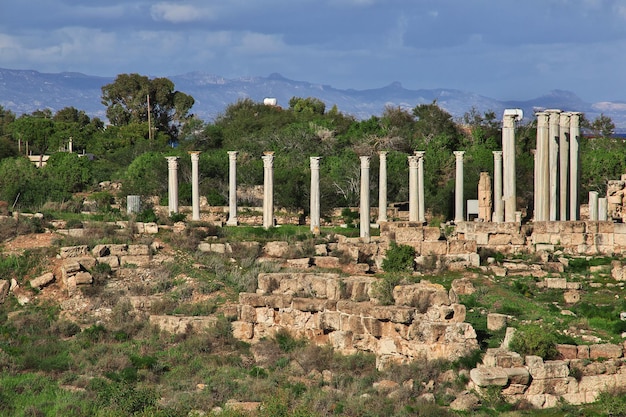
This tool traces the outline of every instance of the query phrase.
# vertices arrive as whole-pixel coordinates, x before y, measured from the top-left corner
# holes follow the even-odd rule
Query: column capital
[[[423,159],[424,155],[425,155],[425,151],[414,151],[414,155],[419,159]]]
[[[310,157],[310,163],[311,169],[319,169],[319,164],[322,157]]]
[[[418,157],[413,155],[408,155],[408,159],[409,167],[417,169],[418,167]]]
[[[453,151],[453,152],[457,159],[461,159],[462,160],[463,158],[463,154],[464,156],[465,151]]]
[[[168,167],[171,169],[176,169],[178,165],[178,161],[179,157],[177,156],[167,156],[169,157],[165,157],[168,162]]]
[[[239,151],[228,151],[229,159],[236,159],[238,152]]]
[[[499,160],[503,159],[502,158],[503,152],[501,151],[492,151],[493,156],[494,154],[494,159]]]
[[[386,157],[388,153],[388,151],[384,151],[385,150],[377,152],[379,153],[380,158],[386,158]]]
[[[199,158],[199,154],[200,156],[201,151],[188,151],[188,153],[191,157],[192,161],[195,160],[196,162]]]
[[[360,156],[361,166],[361,168],[369,168],[370,166],[370,162],[371,156],[363,155],[364,156]]]
[[[274,152],[264,152],[262,159],[264,163],[264,167],[266,168],[270,168],[273,167]]]
[[[537,121],[537,126],[540,127],[547,127],[548,123],[549,115],[547,112],[543,111],[536,113]]]
[[[559,116],[559,124],[560,126],[569,127],[570,119],[571,114],[567,112],[561,112]]]

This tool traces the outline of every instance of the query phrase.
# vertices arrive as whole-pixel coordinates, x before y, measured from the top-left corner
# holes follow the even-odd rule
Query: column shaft
[[[316,234],[320,233],[320,181],[319,175],[320,167],[320,161],[321,157],[310,157],[311,180],[310,203],[310,229],[312,233]]]
[[[424,189],[424,151],[415,151],[414,153],[418,159],[418,222],[421,222],[423,224],[426,222],[425,217],[425,212]]]
[[[549,220],[550,208],[550,178],[549,155],[549,137],[548,114],[544,112],[537,112],[537,143],[536,147],[537,153],[537,157],[536,161],[537,165],[536,173],[537,177],[535,193],[536,205],[535,221],[545,221]]]
[[[200,221],[200,206],[199,183],[199,151],[192,151],[188,153],[191,155],[192,169],[192,220],[196,221]]]
[[[168,164],[168,212],[171,216],[172,213],[178,213],[178,180],[177,176],[178,162],[178,157],[173,156],[171,157],[166,157]]]
[[[456,224],[464,220],[464,211],[463,204],[464,206],[463,183],[463,156],[466,151],[453,151],[456,158],[456,165],[455,188],[455,216],[454,220]]]
[[[570,113],[561,113],[560,116],[559,128],[560,133],[559,142],[559,211],[560,221],[566,221],[569,217],[569,174],[570,176],[569,163],[570,158],[569,151],[570,121]]]
[[[606,197],[602,198],[598,198],[598,220],[601,221],[607,221],[608,219],[608,202]]]
[[[494,211],[493,222],[499,223],[504,221],[504,217],[502,187],[502,151],[492,151],[494,158],[494,196],[493,200],[494,206]]]
[[[579,123],[580,121],[580,113],[572,112],[570,115],[570,179],[570,220],[579,220],[580,216],[580,207],[578,194],[579,176],[579,151],[580,129]]]
[[[273,162],[274,156],[273,152],[265,152],[262,158],[264,163],[264,189],[263,212],[263,227],[267,229],[274,226],[273,187]]]
[[[369,239],[370,235],[370,210],[369,187],[370,156],[360,156],[361,165],[360,196],[360,237],[362,238]]]
[[[418,161],[417,156],[410,155],[408,156],[409,170],[409,222],[418,222]]]
[[[515,148],[515,121],[518,115],[508,114],[505,112],[503,119],[502,139],[503,159],[503,190],[504,212],[504,222],[515,222],[516,202],[516,171]]]
[[[386,159],[387,155],[387,151],[380,151],[379,154],[379,205],[378,218],[377,223],[387,222],[387,161]]]
[[[227,223],[228,226],[234,226],[238,225],[237,210],[237,186],[236,173],[237,165],[236,167],[238,151],[228,151],[229,163],[229,217]]]
[[[560,110],[547,110],[549,117],[549,179],[550,189],[549,212],[549,221],[556,221],[559,217],[559,196],[558,192],[559,184],[558,174],[559,156],[559,128]]]
[[[589,200],[588,204],[589,212],[589,217],[590,221],[598,221],[598,192],[594,191],[590,191],[589,194]]]

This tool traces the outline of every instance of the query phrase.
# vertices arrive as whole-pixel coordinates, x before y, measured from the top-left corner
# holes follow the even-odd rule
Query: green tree
[[[581,121],[581,127],[585,128],[590,130],[592,136],[596,138],[606,138],[611,137],[614,133],[615,129],[615,125],[610,117],[603,114],[602,113],[591,122],[583,117]]]
[[[57,148],[59,144],[58,139],[54,134],[55,130],[55,124],[50,118],[46,117],[32,116],[24,115],[17,119],[11,124],[12,136],[28,143],[33,152],[40,155],[40,165],[44,155],[48,150]],[[48,113],[42,112],[34,112],[40,115],[45,115]]]
[[[80,156],[74,153],[59,152],[51,155],[46,165],[42,170],[44,175],[48,178],[49,183],[54,186],[54,188],[60,192],[68,194],[83,191],[92,183],[91,166],[91,162],[88,158]]]
[[[310,115],[323,115],[325,111],[326,106],[324,102],[319,99],[311,97],[304,98],[298,97],[292,97],[289,101],[289,107],[293,112],[298,113],[302,113]]]

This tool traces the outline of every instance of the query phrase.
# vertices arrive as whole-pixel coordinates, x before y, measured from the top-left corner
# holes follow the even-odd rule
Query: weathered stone
[[[577,348],[577,358],[580,359],[589,359],[590,355],[590,349],[588,345],[578,345]]]
[[[456,279],[452,282],[451,286],[452,290],[454,290],[457,295],[470,295],[476,292],[476,288],[470,280],[466,278],[462,278],[460,279]]]
[[[488,330],[493,331],[498,331],[506,327],[508,318],[507,315],[496,313],[489,313],[487,316],[487,326]]]
[[[52,272],[48,272],[36,278],[30,280],[30,285],[32,288],[36,288],[40,289],[48,285],[53,282],[55,278],[53,273]],[[0,294],[0,298],[2,297]]]
[[[510,368],[503,368],[508,376],[508,380],[510,384],[515,384],[528,385],[530,381],[530,373],[526,368],[522,367],[512,367]]]
[[[567,280],[564,278],[545,278],[545,282],[546,288],[553,289],[567,289]]]
[[[581,297],[580,292],[581,291],[575,290],[570,290],[563,293],[565,303],[569,304],[573,304],[579,302]]]
[[[313,262],[315,266],[322,268],[339,268],[340,266],[340,262],[338,257],[330,256],[317,256],[313,258]]]
[[[315,245],[315,255],[318,256],[324,256],[328,255],[328,249],[326,244],[319,244]]]
[[[10,282],[7,280],[0,280],[0,304],[4,303],[5,300],[8,295],[10,288]]]
[[[78,246],[66,247],[61,247],[60,254],[61,258],[70,258],[88,255],[89,254],[89,250],[87,245],[82,245]]]
[[[289,243],[284,241],[276,241],[272,242],[269,242],[264,246],[263,251],[267,256],[281,258],[285,256],[289,250]]]
[[[447,241],[434,241],[428,242],[424,241],[421,246],[421,255],[445,255],[447,252]]]
[[[521,367],[523,364],[523,358],[518,353],[499,348],[489,348],[485,354],[483,358],[483,363],[485,366],[492,367],[506,368]]]
[[[498,367],[482,367],[480,368],[475,368],[470,371],[470,377],[473,383],[480,387],[497,386],[506,386],[508,382],[508,375],[506,371],[502,368]]]
[[[553,361],[544,361],[542,364],[536,363],[531,364],[533,365],[529,365],[529,371],[533,379],[562,378],[565,378],[569,376],[569,368],[567,362],[559,360],[555,360]]]
[[[454,399],[450,405],[450,409],[457,411],[469,411],[474,410],[479,407],[480,402],[478,398],[475,394],[468,392],[463,392]]]
[[[435,227],[425,226],[427,227],[423,227],[424,238],[422,239],[425,241],[438,241],[441,237],[441,230],[439,227]]]
[[[91,252],[93,256],[97,258],[100,257],[108,256],[110,252],[108,245],[100,244],[95,246],[94,247]]]
[[[416,284],[396,286],[393,291],[393,295],[396,305],[410,306],[418,308],[420,312],[426,312],[431,305],[450,305],[449,295],[447,290],[441,284],[434,284],[424,281]]]
[[[117,256],[124,256],[128,254],[128,245],[126,244],[110,244],[109,247],[110,255]]]
[[[190,328],[197,332],[209,329],[214,327],[217,320],[217,318],[212,316],[206,317],[188,317],[178,316],[156,315],[151,315],[149,318],[150,325],[158,326],[161,330],[174,334],[179,334],[187,332]]]
[[[622,346],[613,344],[596,344],[590,346],[590,359],[596,359],[600,358],[609,359],[619,358],[623,356],[623,351]]]
[[[150,249],[148,245],[143,245],[135,244],[133,245],[128,245],[128,255],[131,256],[149,256],[150,254]]]
[[[312,259],[308,257],[307,258],[291,259],[287,259],[287,264],[289,267],[301,269],[305,269],[310,268],[312,263]]]
[[[122,267],[134,266],[141,267],[145,267],[150,265],[150,256],[133,256],[127,255],[129,256],[120,256],[120,263]]]
[[[93,280],[92,276],[89,272],[83,271],[84,272],[79,272],[74,275],[73,277],[76,285],[88,285],[92,284]]]
[[[561,358],[566,360],[577,359],[578,357],[578,347],[575,345],[561,344],[557,344],[556,347],[557,351],[558,351]]]
[[[488,242],[489,245],[507,245],[511,243],[511,235],[507,234],[501,234],[497,233],[499,234],[493,234],[489,235]]]
[[[97,258],[97,263],[107,264],[109,265],[111,269],[118,269],[120,266],[119,258],[116,256],[106,256]]]

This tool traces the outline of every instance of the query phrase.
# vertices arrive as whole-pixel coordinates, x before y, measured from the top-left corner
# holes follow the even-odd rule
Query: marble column
[[[504,221],[504,215],[502,195],[502,151],[492,151],[494,158],[494,195],[493,199],[494,209],[493,222],[499,223]]]
[[[556,221],[559,217],[559,196],[558,192],[559,184],[558,174],[559,154],[559,130],[560,110],[556,109],[552,109],[550,110],[546,110],[549,116],[549,182],[550,186],[549,213],[549,221]]]
[[[588,204],[589,212],[589,220],[592,221],[598,221],[598,192],[594,191],[590,191],[589,194],[589,200]]]
[[[264,165],[264,188],[263,211],[263,227],[267,229],[274,226],[274,217],[273,194],[273,166],[274,152],[265,152],[262,157]]]
[[[409,170],[409,222],[417,222],[418,220],[418,160],[417,156],[411,155],[408,156]]]
[[[166,158],[168,162],[168,215],[178,213],[178,178],[177,178],[178,160],[179,158],[175,156],[167,157]]]
[[[579,190],[579,161],[580,119],[580,112],[570,112],[570,174],[569,178],[570,184],[570,220],[579,220],[580,216],[580,206],[578,194]]]
[[[456,160],[455,192],[455,213],[454,222],[457,223],[464,221],[464,211],[463,207],[464,203],[463,186],[463,156],[466,151],[454,151],[454,153]]]
[[[189,153],[191,157],[192,169],[192,220],[196,221],[200,221],[200,206],[199,183],[199,167],[198,167],[200,151],[190,151]]]
[[[141,197],[138,195],[128,195],[127,198],[127,214],[131,215],[132,214],[136,214],[140,212],[141,208]]]
[[[237,182],[236,178],[237,160],[238,151],[228,151],[229,163],[229,217],[227,222],[227,226],[238,226],[237,209]]]
[[[387,222],[387,159],[386,161],[388,151],[380,151],[379,154],[379,205],[378,218],[377,223]]]
[[[516,202],[516,171],[515,148],[515,121],[521,118],[521,110],[513,109],[506,109],[503,116],[502,140],[503,160],[503,187],[504,219],[505,222],[515,222]]]
[[[607,221],[608,219],[608,202],[607,198],[599,198],[598,201],[598,220],[601,221]]]
[[[368,240],[370,236],[370,209],[369,184],[370,156],[360,156],[361,166],[360,193],[360,237]]]
[[[533,175],[533,188],[534,192],[533,205],[533,220],[537,221],[538,205],[538,201],[537,197],[539,173],[538,156],[537,149],[531,149],[530,151],[533,156],[533,169],[534,167]]]
[[[570,158],[569,151],[570,123],[570,114],[566,112],[560,113],[559,126],[560,135],[559,140],[559,220],[564,221],[569,220],[569,174],[570,176],[569,163]]]
[[[320,161],[321,157],[310,157],[311,180],[310,201],[310,229],[312,233],[316,235],[320,233]]]
[[[546,221],[549,219],[550,201],[550,180],[549,157],[549,137],[548,114],[545,112],[537,112],[537,139],[536,150],[537,154],[536,162],[537,166],[535,171],[537,176],[536,183],[535,196],[536,204],[535,221]]]
[[[418,222],[422,223],[422,224],[426,223],[425,216],[425,211],[424,188],[424,151],[414,151],[414,155],[418,158]]]

